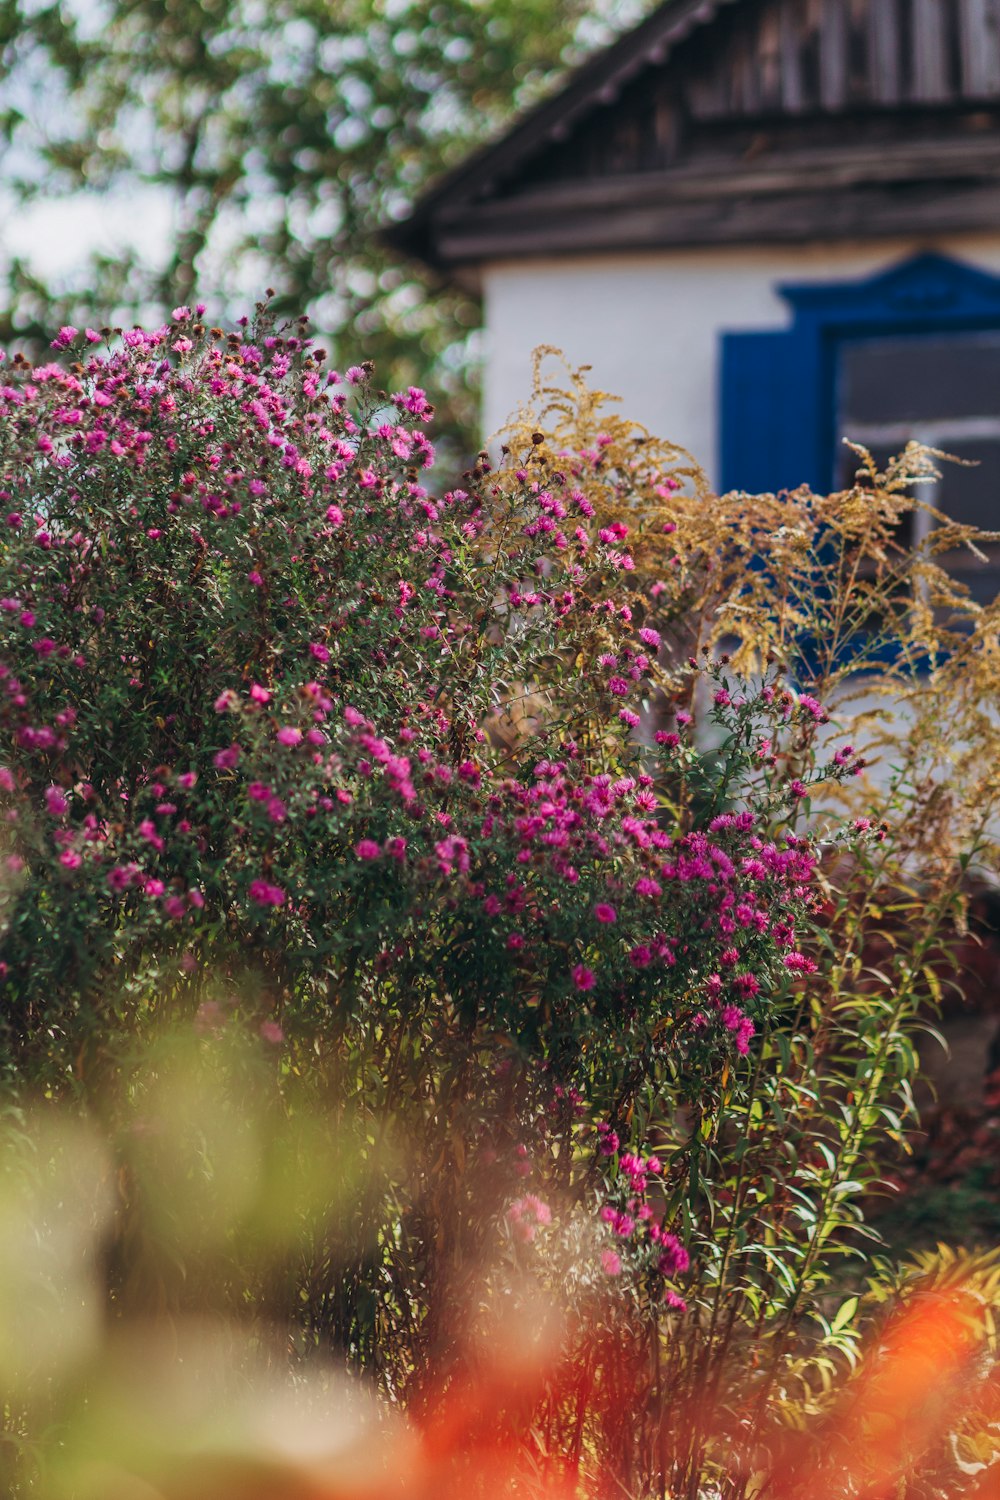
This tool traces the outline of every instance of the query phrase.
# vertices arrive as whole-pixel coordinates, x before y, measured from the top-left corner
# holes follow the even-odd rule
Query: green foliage
[[[118,0],[92,5],[44,5],[2,0],[0,16],[0,152],[5,158],[6,213],[65,200],[69,216],[84,200],[149,204],[173,226],[163,247],[101,249],[66,276],[46,278],[34,265],[33,246],[8,265],[0,341],[39,340],[55,325],[85,321],[127,325],[203,295],[216,316],[231,316],[270,282],[284,312],[307,311],[344,359],[343,340],[359,341],[392,385],[433,382],[441,409],[440,436],[455,441],[462,459],[474,448],[477,308],[470,295],[388,252],[376,230],[402,214],[421,189],[553,84],[561,71],[641,13],[635,0],[595,8],[591,0],[492,0],[442,4],[439,0],[291,0],[269,5],[248,0]]]

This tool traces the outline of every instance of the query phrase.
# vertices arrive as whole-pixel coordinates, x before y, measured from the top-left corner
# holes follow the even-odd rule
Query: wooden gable
[[[908,234],[937,230],[1000,228],[1000,0],[669,0],[646,23],[579,72],[564,89],[425,197],[407,223],[389,232],[397,244],[445,267],[514,255],[683,245]]]

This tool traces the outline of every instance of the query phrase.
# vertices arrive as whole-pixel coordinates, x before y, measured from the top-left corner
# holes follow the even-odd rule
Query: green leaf
[[[848,1298],[842,1303],[830,1325],[831,1332],[837,1333],[849,1325],[855,1316],[859,1303],[859,1299],[856,1295]]]

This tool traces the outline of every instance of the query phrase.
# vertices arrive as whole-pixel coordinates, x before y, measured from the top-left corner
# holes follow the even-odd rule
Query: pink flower
[[[162,851],[164,844],[164,840],[156,831],[154,823],[149,819],[143,819],[138,826],[138,832],[142,838],[158,851]]]
[[[513,1230],[517,1238],[525,1242],[534,1241],[537,1226],[546,1226],[551,1223],[551,1208],[535,1194],[527,1194],[511,1204],[507,1212]]]
[[[647,645],[652,648],[657,648],[660,644],[660,635],[656,630],[648,627],[645,627],[639,630],[639,638]]]
[[[76,869],[82,864],[82,856],[76,851],[69,849],[64,849],[59,857],[60,862],[66,869]]]
[[[277,732],[276,737],[279,743],[285,746],[296,746],[302,741],[302,730],[293,726],[282,726]]]
[[[250,693],[250,697],[252,701],[262,704],[266,704],[271,701],[272,693],[260,684],[255,683],[251,685]]]
[[[375,841],[371,839],[362,839],[355,847],[355,854],[361,861],[371,861],[379,858],[381,853],[380,845]]]
[[[810,695],[802,694],[799,698],[799,707],[811,716],[815,722],[823,722],[827,717],[824,708],[816,698]]]
[[[329,661],[330,657],[329,649],[323,644],[319,642],[310,643],[309,649],[312,656],[319,661],[324,663]]]
[[[281,1025],[273,1020],[264,1020],[258,1028],[259,1034],[263,1040],[272,1045],[279,1045],[284,1040],[284,1034]]]
[[[572,970],[572,979],[577,990],[584,992],[592,990],[596,982],[594,971],[581,963],[576,965]]]
[[[605,1274],[611,1277],[616,1277],[621,1273],[622,1267],[621,1257],[614,1251],[606,1248],[601,1254],[601,1266]]]
[[[62,791],[57,786],[49,786],[44,793],[48,813],[55,817],[62,817],[68,809],[68,802]]]
[[[435,843],[435,852],[438,857],[438,868],[443,875],[451,875],[456,868],[461,875],[469,871],[470,859],[466,840],[457,834]]]
[[[626,696],[629,691],[629,684],[626,680],[619,676],[612,676],[609,680],[608,687],[612,694],[619,696]]]
[[[739,1054],[745,1056],[749,1053],[749,1043],[755,1031],[754,1023],[749,1017],[743,1016],[736,1034],[736,1049]]]
[[[217,752],[213,758],[213,763],[217,769],[227,770],[235,768],[242,752],[237,743]]]
[[[250,899],[258,905],[280,907],[285,904],[286,894],[282,888],[263,879],[257,879],[250,883],[248,894]]]
[[[539,1224],[546,1225],[550,1224],[552,1216],[549,1206],[545,1203],[532,1195],[529,1195],[533,1204],[537,1221]]]
[[[660,1273],[665,1276],[672,1276],[687,1271],[690,1265],[690,1258],[687,1251],[673,1234],[667,1233],[661,1235],[660,1241],[661,1247],[661,1253],[657,1267]]]
[[[411,413],[425,418],[431,414],[433,409],[423,390],[414,386],[409,386],[406,396],[398,395],[393,398],[396,403]]]
[[[593,914],[597,921],[606,924],[614,923],[617,919],[617,913],[615,907],[607,903],[597,903],[593,909]]]

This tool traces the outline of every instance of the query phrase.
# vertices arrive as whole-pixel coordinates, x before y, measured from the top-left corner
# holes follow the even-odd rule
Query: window
[[[942,477],[935,485],[921,485],[918,496],[956,521],[988,530],[1000,530],[1000,335],[1000,331],[917,334],[845,341],[840,347],[837,384],[837,431],[868,448],[880,466],[912,439],[947,452],[976,466],[941,465]],[[985,564],[964,548],[942,558],[950,572],[970,587],[973,599],[986,604],[1000,591],[1000,547],[994,547]],[[851,483],[856,466],[855,457],[848,448],[842,448],[831,479],[840,488]],[[912,515],[911,541],[920,541],[935,523],[924,511]]]
[[[977,467],[946,466],[935,493],[922,485],[920,495],[955,520],[1000,530],[1000,277],[939,255],[921,255],[865,281],[790,285],[779,288],[793,315],[789,329],[722,334],[719,422],[722,488],[771,492],[805,483],[820,493],[845,482],[853,471],[852,456],[839,440],[845,434],[867,445],[882,460],[912,437],[977,463]],[[991,599],[1000,587],[1000,547],[984,565],[964,550],[946,560],[979,600]]]

